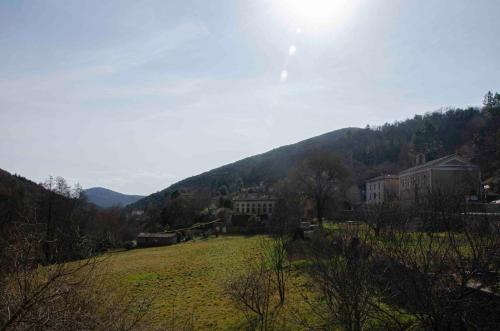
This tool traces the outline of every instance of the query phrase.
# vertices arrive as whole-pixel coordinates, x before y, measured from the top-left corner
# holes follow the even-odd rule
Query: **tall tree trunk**
[[[49,191],[48,211],[46,229],[46,236],[44,245],[45,247],[45,254],[46,262],[48,263],[52,263],[53,261],[52,251],[54,236],[54,225],[53,223],[54,221],[52,217],[53,201],[53,193]]]
[[[317,219],[320,226],[321,229],[323,226],[323,212],[324,214],[323,208],[323,204],[321,200],[322,199],[318,197],[317,199],[316,197],[316,209]]]

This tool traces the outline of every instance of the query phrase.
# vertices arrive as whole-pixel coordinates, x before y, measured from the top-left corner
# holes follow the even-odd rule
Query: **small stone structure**
[[[161,246],[175,244],[178,242],[177,237],[178,237],[176,233],[140,233],[137,237],[137,247],[144,247]]]

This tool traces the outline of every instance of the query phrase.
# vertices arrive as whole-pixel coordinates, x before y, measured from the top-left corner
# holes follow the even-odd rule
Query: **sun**
[[[319,28],[337,25],[339,23],[345,20],[349,15],[352,10],[355,0],[279,0],[278,9],[284,16],[295,24],[300,27],[310,27]]]

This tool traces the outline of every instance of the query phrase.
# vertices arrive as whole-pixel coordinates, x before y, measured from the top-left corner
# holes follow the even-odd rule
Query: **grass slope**
[[[236,272],[244,267],[245,257],[258,249],[261,237],[220,237],[201,241],[189,242],[171,246],[143,249],[114,253],[110,259],[106,260],[108,276],[112,279],[113,285],[126,290],[131,290],[140,296],[156,296],[156,301],[152,309],[153,323],[158,325],[171,320],[174,299],[177,318],[176,325],[181,324],[193,317],[195,329],[210,330],[234,330],[241,329],[244,317],[223,294],[224,281],[232,272]]]
[[[169,330],[180,330],[192,320],[195,330],[244,330],[248,325],[244,315],[234,305],[224,293],[224,285],[228,278],[246,269],[248,259],[257,255],[262,248],[262,240],[267,240],[262,236],[245,237],[239,236],[225,236],[214,238],[168,246],[111,253],[111,258],[105,259],[103,269],[109,282],[110,293],[118,288],[121,293],[133,293],[139,298],[155,297],[155,301],[145,320],[153,326],[165,327]],[[316,316],[320,308],[316,306],[318,298],[313,290],[313,285],[307,275],[308,263],[303,260],[295,260],[292,264],[291,272],[288,281],[287,299],[279,319],[277,329],[282,330],[307,330],[300,322],[306,321],[310,325],[322,325]],[[401,320],[407,322],[414,318],[410,315],[399,312]],[[172,316],[175,316],[175,325],[172,324]],[[315,306],[316,314],[311,310]]]

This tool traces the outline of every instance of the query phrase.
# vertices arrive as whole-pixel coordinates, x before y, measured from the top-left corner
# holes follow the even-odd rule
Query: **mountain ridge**
[[[145,197],[141,195],[134,195],[126,194],[115,191],[102,187],[91,187],[93,188],[84,189],[83,192],[87,198],[89,202],[90,202],[100,207],[105,208],[116,206],[120,206],[124,207],[137,201]]]
[[[344,138],[351,132],[361,131],[365,129],[354,127],[347,127],[325,133],[293,143],[274,148],[266,152],[247,157],[201,173],[186,178],[173,184],[162,190],[152,194],[128,206],[129,209],[142,209],[146,207],[151,203],[162,203],[162,200],[170,193],[176,190],[183,189],[214,189],[221,185],[225,185],[229,187],[230,191],[234,191],[243,186],[256,184],[260,181],[275,181],[283,178],[287,175],[289,170],[311,149],[328,148],[332,141]],[[257,173],[253,173],[256,169],[260,169]],[[236,172],[233,168],[237,168]]]
[[[221,186],[225,186],[231,193],[242,187],[263,183],[270,184],[286,177],[291,169],[313,150],[323,149],[337,153],[343,158],[351,172],[351,181],[360,187],[366,179],[386,173],[396,173],[414,165],[415,155],[424,152],[429,160],[458,152],[467,154],[471,160],[479,164],[486,179],[498,177],[486,150],[489,144],[487,131],[491,129],[493,122],[490,115],[479,107],[470,107],[465,109],[450,109],[446,111],[429,112],[403,121],[397,121],[374,127],[368,126],[364,128],[350,127],[332,131],[291,144],[286,145],[215,168],[179,181],[128,206],[127,209],[144,209],[150,205],[163,205],[168,195],[176,190],[188,189],[199,189],[214,192]]]

